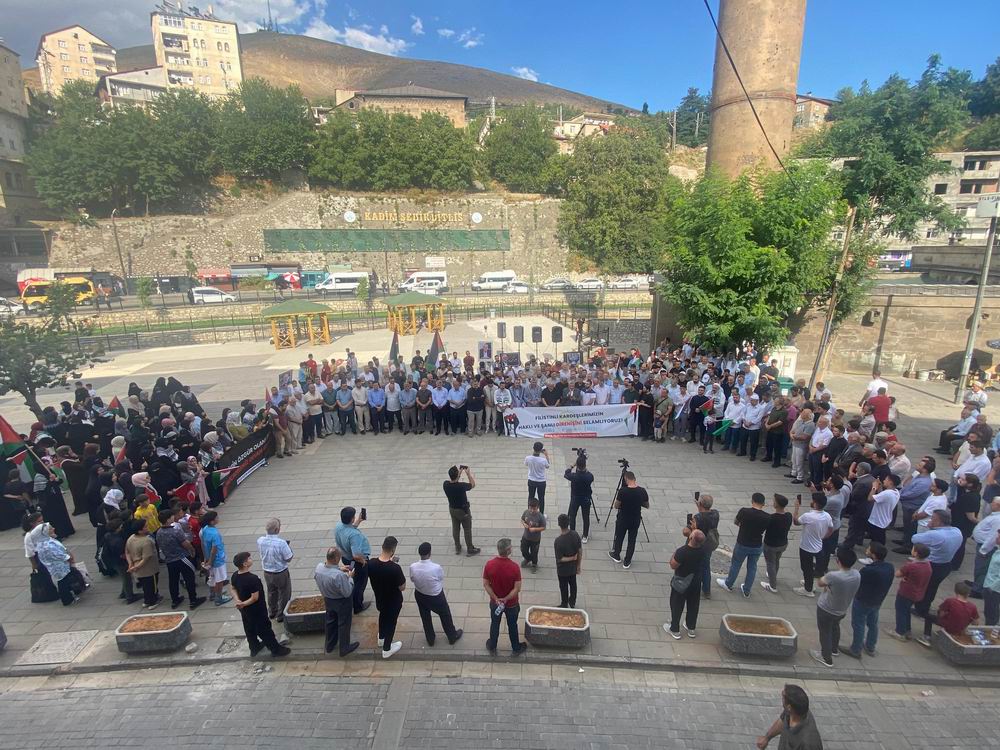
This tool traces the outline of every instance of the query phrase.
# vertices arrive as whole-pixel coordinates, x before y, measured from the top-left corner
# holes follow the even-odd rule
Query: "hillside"
[[[484,102],[494,95],[501,104],[514,104],[527,102],[564,104],[587,110],[605,111],[607,106],[631,108],[571,91],[480,68],[450,63],[388,56],[310,37],[261,31],[240,36],[245,77],[260,76],[277,85],[297,84],[307,98],[314,99],[333,96],[334,89],[378,89],[413,84],[464,95],[475,101]],[[118,70],[125,71],[152,66],[154,61],[152,44],[118,50]]]

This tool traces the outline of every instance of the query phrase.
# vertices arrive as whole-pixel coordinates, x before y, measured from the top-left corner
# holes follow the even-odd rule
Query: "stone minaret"
[[[796,91],[805,17],[806,0],[720,0],[718,21],[720,30],[774,149],[783,160],[789,149],[796,104]],[[759,162],[773,169],[778,166],[721,44],[717,38],[711,106],[711,128],[708,146],[708,165],[732,178]]]

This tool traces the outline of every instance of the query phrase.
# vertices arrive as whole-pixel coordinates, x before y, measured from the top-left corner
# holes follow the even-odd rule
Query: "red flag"
[[[120,463],[126,459],[126,446],[124,444],[115,457],[114,462],[116,464]]]

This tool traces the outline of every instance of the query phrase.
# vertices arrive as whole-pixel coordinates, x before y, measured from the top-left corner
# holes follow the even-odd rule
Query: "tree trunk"
[[[24,398],[24,403],[32,412],[36,416],[38,420],[42,420],[42,409],[37,400],[35,393],[31,391],[18,391]]]

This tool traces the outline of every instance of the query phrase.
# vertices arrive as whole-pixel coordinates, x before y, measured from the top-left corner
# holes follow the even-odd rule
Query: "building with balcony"
[[[75,25],[43,34],[40,40],[36,57],[42,91],[54,96],[58,95],[67,82],[81,79],[95,83],[101,75],[117,72],[116,50],[106,42],[81,26]]]
[[[222,97],[241,83],[243,79],[237,23],[217,18],[210,4],[205,11],[164,0],[151,14],[153,45],[157,67],[163,69],[166,87],[187,87],[213,97]]]
[[[43,208],[30,180],[24,160],[27,149],[27,119],[28,113],[18,54],[0,41],[0,227],[14,227],[24,225],[28,219],[37,217]],[[2,249],[4,232],[0,231],[0,249]]]
[[[103,103],[113,107],[123,104],[129,104],[145,107],[167,89],[165,69],[158,67],[153,67],[102,76],[96,87],[97,95]]]

